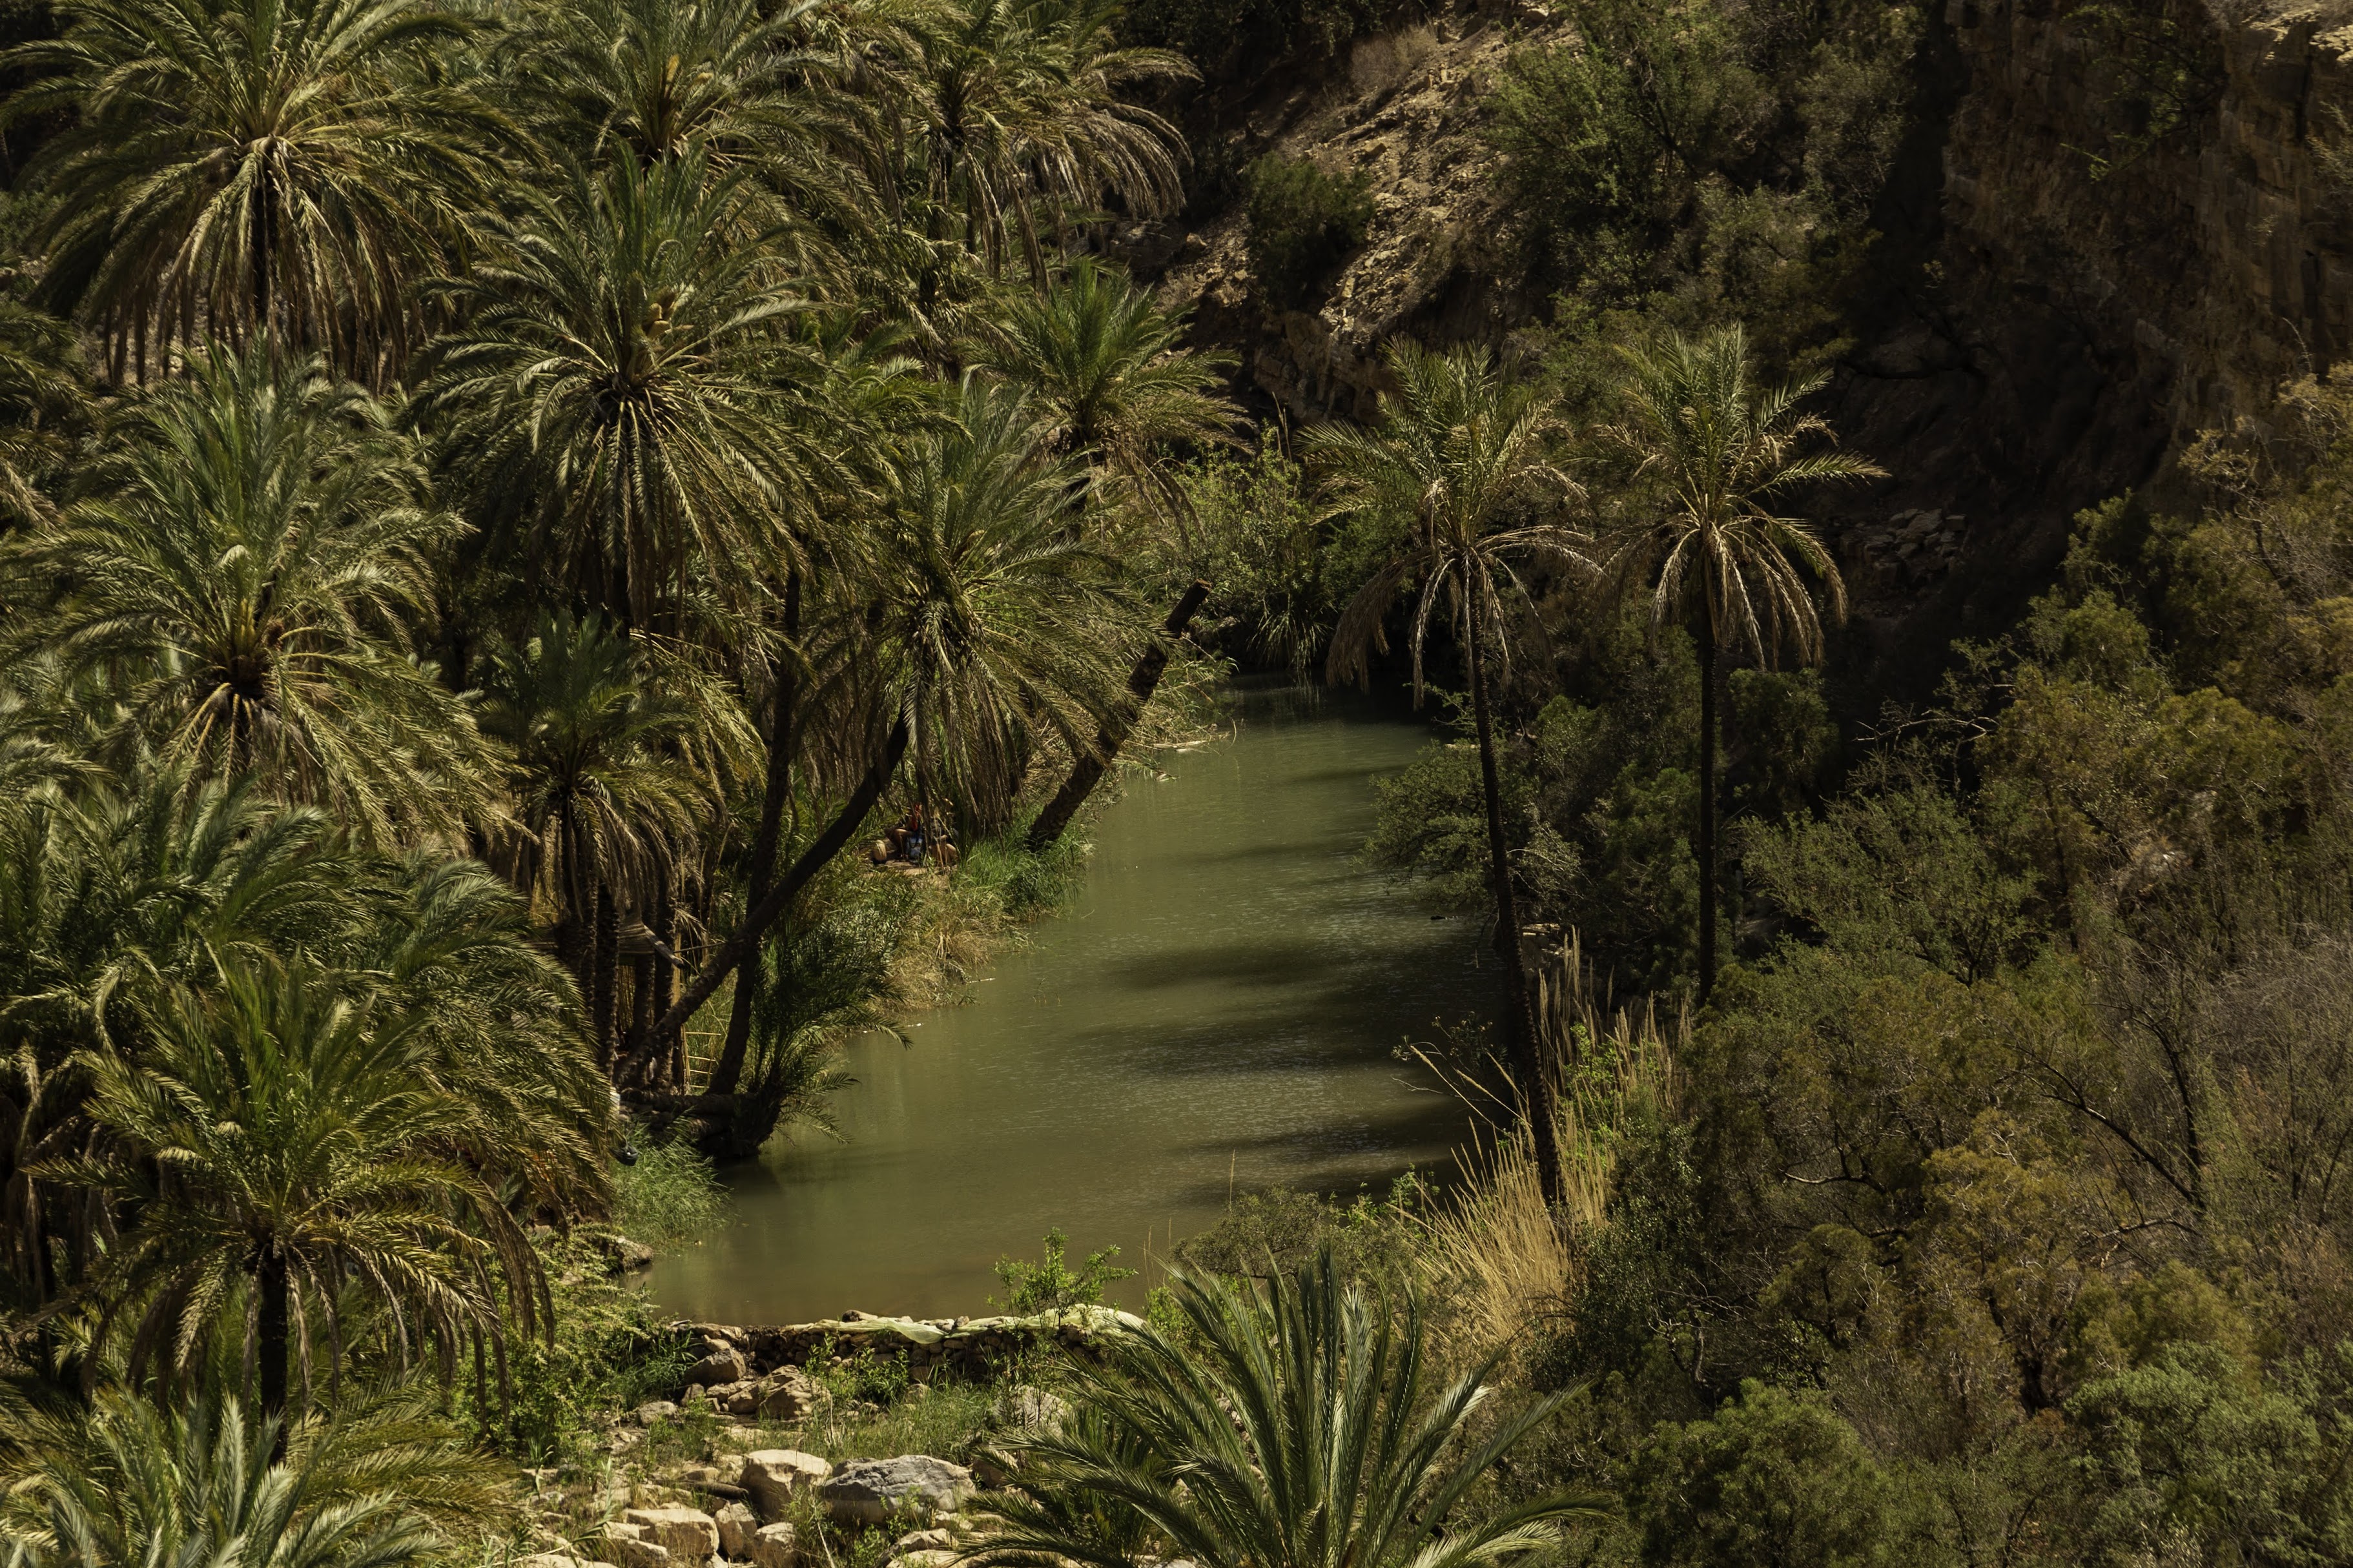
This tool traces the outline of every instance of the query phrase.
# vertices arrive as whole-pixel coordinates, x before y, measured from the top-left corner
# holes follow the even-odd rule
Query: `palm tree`
[[[1485,1422],[1494,1359],[1433,1389],[1418,1302],[1393,1312],[1343,1279],[1328,1247],[1292,1275],[1252,1286],[1172,1272],[1170,1286],[1186,1329],[1181,1337],[1136,1327],[1114,1340],[1108,1366],[1078,1369],[1077,1403],[1085,1418],[1022,1438],[1023,1488],[988,1498],[987,1517],[994,1527],[966,1556],[986,1566],[1068,1562],[1125,1568],[1141,1559],[1127,1515],[1142,1516],[1165,1558],[1187,1558],[1206,1568],[1472,1568],[1540,1552],[1556,1542],[1556,1521],[1605,1514],[1600,1499],[1559,1493],[1464,1519],[1455,1507],[1491,1468],[1554,1412],[1559,1394]]]
[[[105,776],[0,795],[0,1008],[12,1021],[12,1048],[0,1079],[0,1173],[8,1220],[0,1229],[0,1280],[7,1280],[16,1308],[31,1312],[70,1292],[101,1253],[79,1194],[40,1173],[41,1162],[88,1142],[86,1058],[89,1052],[137,1048],[142,1012],[171,984],[194,981],[216,957],[237,963],[343,941],[359,878],[353,856],[334,846],[327,820],[316,811],[272,809],[244,785],[195,783],[180,774],[147,771],[120,779]]]
[[[151,348],[162,367],[208,335],[269,332],[294,350],[325,349],[344,372],[375,377],[397,369],[414,334],[413,284],[447,266],[453,239],[513,142],[502,121],[438,68],[475,26],[428,0],[69,0],[61,36],[9,50],[5,64],[32,81],[10,101],[11,116],[58,116],[68,127],[45,144],[29,174],[54,200],[36,243],[50,256],[40,300],[73,314],[99,333],[119,381],[129,354],[144,380]]]
[[[1002,825],[1035,736],[1050,730],[1077,752],[1099,727],[1120,695],[1133,613],[1112,591],[1111,561],[1089,541],[1072,470],[1053,454],[1026,397],[972,374],[949,395],[950,423],[911,441],[895,458],[882,539],[855,600],[832,606],[832,656],[818,662],[844,672],[837,704],[856,721],[837,725],[833,774],[850,785],[846,802],[785,873],[756,901],[657,1026],[657,1033],[680,1026],[756,948],[765,931],[848,842],[888,789],[912,744],[925,795],[953,792],[969,826]],[[731,1095],[742,1060],[731,1050],[713,1068],[708,1092]]]
[[[1831,552],[1807,523],[1771,510],[1787,491],[1810,484],[1883,475],[1884,470],[1863,459],[1834,451],[1800,453],[1810,437],[1831,437],[1828,423],[1798,406],[1828,381],[1826,375],[1767,390],[1754,386],[1745,332],[1736,324],[1694,339],[1672,331],[1646,350],[1625,350],[1627,421],[1606,434],[1638,459],[1637,478],[1650,478],[1659,499],[1619,531],[1610,566],[1622,583],[1648,583],[1654,625],[1682,620],[1697,643],[1702,678],[1698,859],[1702,885],[1698,994],[1705,1000],[1715,973],[1719,890],[1715,773],[1720,657],[1745,647],[1768,667],[1786,642],[1808,663],[1820,658],[1824,634],[1807,574],[1820,578],[1834,619],[1844,618],[1844,586]]]
[[[902,77],[906,97],[892,108],[913,121],[912,134],[877,139],[878,148],[909,142],[920,150],[921,196],[932,241],[957,238],[996,270],[1017,245],[1037,280],[1047,273],[1040,231],[1060,225],[1065,206],[1092,212],[1109,194],[1138,214],[1169,210],[1181,200],[1182,136],[1168,121],[1134,101],[1139,89],[1196,76],[1190,64],[1172,51],[1124,45],[1115,35],[1115,0],[945,0],[913,19],[921,52]],[[944,232],[949,221],[961,223],[960,237]]]
[[[548,1295],[536,1254],[502,1198],[500,1163],[470,1158],[488,1131],[474,1106],[446,1081],[424,1021],[414,1010],[375,1006],[306,960],[227,967],[206,995],[175,986],[142,1017],[147,1045],[136,1059],[108,1052],[88,1061],[97,1151],[48,1160],[38,1172],[116,1206],[122,1226],[85,1290],[100,1310],[91,1335],[94,1359],[125,1314],[137,1320],[128,1361],[133,1376],[153,1366],[174,1375],[200,1350],[206,1325],[240,1299],[255,1301],[248,1344],[264,1412],[282,1413],[298,1381],[308,1400],[317,1369],[340,1380],[348,1308],[364,1299],[385,1314],[395,1356],[405,1363],[433,1342],[446,1370],[462,1344],[502,1341],[506,1315],[526,1334],[543,1321]]]
[[[748,193],[744,174],[712,171],[701,150],[650,164],[624,147],[603,173],[575,163],[551,195],[525,194],[521,218],[493,223],[491,251],[446,294],[467,325],[436,342],[422,411],[467,489],[512,531],[544,591],[575,593],[634,627],[682,634],[705,592],[736,609],[796,554],[797,536],[815,530],[813,489],[831,468],[822,407],[790,396],[790,389],[823,383],[825,361],[787,330],[803,303],[779,288],[759,247],[741,242]]]
[[[615,914],[624,899],[650,909],[723,807],[729,782],[747,768],[754,740],[739,707],[713,680],[596,617],[546,613],[526,643],[493,650],[483,677],[482,729],[511,755],[517,785],[512,813],[519,829],[512,868],[516,883],[553,908],[561,952],[591,1003],[591,1030],[607,1058],[614,1045]]]
[[[279,363],[259,347],[200,358],[190,374],[138,401],[116,428],[112,469],[97,475],[98,495],[74,505],[60,525],[19,539],[5,558],[26,614],[5,651],[52,656],[69,677],[104,685],[121,704],[133,731],[169,764],[223,778],[249,778],[285,799],[329,806],[368,844],[457,831],[480,813],[493,765],[463,705],[414,658],[413,629],[432,622],[435,557],[463,528],[435,504],[411,443],[394,430],[385,406],[328,378],[316,362]]]
[[[1206,447],[1230,442],[1235,409],[1217,393],[1219,357],[1191,354],[1183,347],[1184,319],[1161,312],[1149,294],[1082,256],[1042,293],[1017,297],[1007,306],[1002,328],[978,358],[1029,388],[1064,450],[1084,456],[1122,489],[1155,500],[1168,514],[1183,519],[1185,493],[1167,458],[1170,447]]]
[[[1454,625],[1470,685],[1484,796],[1495,921],[1494,945],[1506,978],[1508,1040],[1548,1204],[1558,1198],[1558,1145],[1553,1092],[1540,1058],[1528,984],[1519,949],[1520,923],[1505,834],[1494,742],[1490,660],[1508,662],[1515,626],[1533,623],[1533,607],[1515,562],[1583,569],[1585,537],[1554,517],[1576,488],[1549,456],[1559,427],[1548,400],[1495,367],[1484,348],[1466,347],[1440,356],[1401,342],[1387,354],[1398,391],[1382,398],[1379,420],[1369,430],[1325,426],[1309,434],[1308,456],[1323,476],[1327,517],[1358,516],[1384,531],[1386,559],[1341,612],[1333,637],[1326,671],[1332,680],[1367,680],[1371,653],[1387,648],[1386,617],[1401,593],[1419,585],[1409,632],[1415,700],[1422,698],[1424,641],[1434,614],[1443,605]]]
[[[0,1515],[0,1545],[21,1568],[153,1568],[156,1564],[267,1564],[273,1568],[385,1568],[438,1559],[448,1543],[439,1524],[477,1523],[501,1505],[477,1457],[445,1429],[380,1400],[353,1399],[332,1420],[248,1422],[240,1400],[206,1395],[175,1408],[110,1388],[77,1421],[50,1424]]]
[[[987,834],[1006,825],[1037,733],[1050,730],[1073,755],[1082,752],[1113,707],[1126,668],[1117,628],[1133,614],[1113,594],[1114,563],[1091,539],[1072,468],[1056,457],[1031,398],[971,374],[954,393],[955,421],[944,431],[912,443],[892,480],[879,577],[866,613],[870,670],[886,682],[911,722],[916,775],[925,798],[954,797],[972,830]]]
[[[0,297],[0,518],[19,526],[54,522],[58,510],[41,487],[59,467],[91,411],[71,324],[8,297]]]

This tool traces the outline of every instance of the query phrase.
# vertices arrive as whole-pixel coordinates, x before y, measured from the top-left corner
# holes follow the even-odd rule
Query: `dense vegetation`
[[[956,976],[987,930],[1045,906],[1080,848],[1027,833],[1046,792],[1139,723],[1130,680],[1187,584],[1212,584],[1198,643],[1240,660],[1433,691],[1459,729],[1386,788],[1373,856],[1491,921],[1501,1012],[1424,1059],[1509,1115],[1452,1195],[1247,1196],[1100,1359],[1007,1368],[1073,1401],[1067,1422],[1007,1436],[994,1394],[847,1354],[812,1362],[830,1412],[789,1435],[843,1455],[923,1447],[1021,1466],[960,1544],[993,1563],[2316,1563],[2353,1558],[2353,1219],[2341,1168],[2352,1123],[2353,405],[2331,386],[2289,388],[2264,445],[2210,439],[2157,496],[2085,511],[2062,576],[2006,636],[1953,648],[1935,700],[1841,729],[1822,691],[1843,589],[1808,511],[1830,483],[1870,478],[1807,402],[1879,293],[1934,282],[1874,222],[1916,127],[1928,28],[1917,5],[1572,1],[1571,30],[1515,58],[1491,110],[1523,273],[1558,293],[1536,357],[1393,344],[1388,395],[1364,426],[1246,438],[1212,356],[1086,244],[1102,217],[1178,211],[1187,154],[1156,93],[1193,74],[1337,43],[1391,16],[1382,5],[709,0],[65,0],[6,16],[8,195],[0,246],[0,1537],[18,1563],[501,1562],[528,1535],[502,1457],[609,1512],[618,1412],[679,1392],[687,1357],[645,1301],[607,1282],[620,1233],[668,1246],[712,1220],[708,1155],[826,1119],[835,1039]],[[1368,192],[1311,163],[1269,160],[1234,175],[1266,304],[1306,304],[1364,236]],[[2075,6],[2121,59],[2118,135],[2082,176],[2179,130],[2198,87],[2164,6]],[[1069,1307],[1123,1272],[1053,1237],[1001,1274],[1012,1305]],[[955,876],[874,872],[863,847],[918,801],[956,838]],[[727,1424],[697,1401],[642,1428],[643,1457],[708,1458]],[[850,1568],[881,1568],[887,1535],[841,1539]]]

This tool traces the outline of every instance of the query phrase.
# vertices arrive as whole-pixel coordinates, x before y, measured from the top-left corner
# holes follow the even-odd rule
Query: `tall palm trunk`
[[[799,677],[797,646],[788,647],[785,667],[780,670],[774,705],[761,817],[746,873],[746,907],[758,903],[773,880],[781,836],[783,814],[791,791],[791,766],[796,741]],[[727,1034],[709,1081],[709,1093],[733,1093],[745,1058],[760,979],[759,966],[750,963],[740,972],[732,1002]],[[796,645],[799,628],[801,584],[797,571],[787,577],[785,614],[786,642]]]
[[[910,727],[903,715],[892,730],[881,754],[871,764],[851,797],[766,895],[748,910],[736,929],[656,1025],[651,1034],[657,1039],[683,1026],[727,978],[754,952],[769,927],[786,911],[807,882],[831,863],[869,816],[895,775],[909,745]],[[616,1077],[624,1081],[649,1051],[642,1044]]]
[[[1699,775],[1699,817],[1697,851],[1701,905],[1698,996],[1703,1005],[1708,999],[1716,973],[1718,869],[1716,846],[1716,789],[1717,714],[1716,685],[1717,643],[1711,618],[1704,610],[1698,633],[1702,684],[1701,703],[1701,753]]]
[[[600,879],[596,893],[591,982],[591,1024],[600,1062],[608,1066],[614,1058],[617,968],[617,914],[609,883]]]
[[[1507,1009],[1506,1028],[1514,1069],[1526,1103],[1541,1192],[1548,1207],[1561,1202],[1558,1136],[1553,1092],[1542,1063],[1530,990],[1520,950],[1520,926],[1504,831],[1488,683],[1478,621],[1466,584],[1462,610],[1488,830],[1492,883],[1496,907],[1495,948],[1505,973]]]
[[[260,1404],[265,1416],[281,1416],[287,1406],[290,1347],[290,1276],[287,1259],[275,1241],[265,1243],[256,1277],[258,1300],[257,1351]]]
[[[675,967],[670,953],[675,951],[676,910],[672,891],[666,876],[658,894],[652,932],[656,948],[651,959],[652,988],[649,1017],[658,1018],[667,1014],[675,995]],[[688,1087],[689,1068],[682,1029],[672,1031],[667,1042],[656,1041],[657,1048],[668,1048],[671,1064],[669,1077],[673,1089],[683,1090]]]

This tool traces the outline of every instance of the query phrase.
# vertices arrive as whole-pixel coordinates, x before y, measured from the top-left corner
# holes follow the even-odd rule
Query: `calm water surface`
[[[1098,815],[1083,890],[972,986],[969,1004],[921,1014],[905,1047],[879,1033],[853,1044],[846,1065],[860,1081],[837,1100],[844,1142],[807,1134],[731,1173],[735,1215],[724,1232],[658,1264],[649,1285],[666,1307],[704,1321],[791,1322],[860,1310],[933,1316],[984,1311],[1000,1255],[1034,1257],[1050,1226],[1067,1231],[1074,1252],[1117,1243],[1129,1264],[1215,1222],[1230,1190],[1278,1184],[1345,1192],[1413,1166],[1442,1173],[1464,1128],[1459,1108],[1393,1049],[1484,1007],[1493,973],[1477,969],[1478,929],[1461,917],[1434,921],[1408,890],[1355,858],[1373,820],[1372,781],[1404,765],[1430,733],[1424,726],[1345,694],[1259,685],[1229,693],[1230,739],[1158,759],[1165,781],[1131,776],[1124,796]]]

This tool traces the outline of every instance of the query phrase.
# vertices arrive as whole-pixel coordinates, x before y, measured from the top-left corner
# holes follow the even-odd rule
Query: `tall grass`
[[[1687,1012],[1662,1026],[1652,1003],[1612,1008],[1609,996],[1598,993],[1574,932],[1557,948],[1533,955],[1540,1044],[1560,1107],[1560,1209],[1547,1212],[1515,1089],[1426,1057],[1478,1115],[1483,1132],[1462,1160],[1464,1178],[1454,1199],[1420,1220],[1427,1237],[1426,1268],[1459,1313],[1461,1329],[1482,1349],[1512,1343],[1535,1321],[1566,1320],[1581,1289],[1585,1259],[1592,1239],[1606,1225],[1619,1145],[1638,1120],[1673,1117],[1682,1103],[1678,1056],[1689,1035]]]

